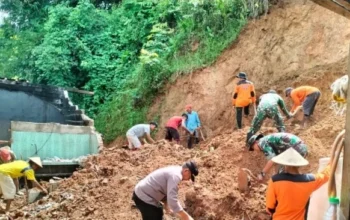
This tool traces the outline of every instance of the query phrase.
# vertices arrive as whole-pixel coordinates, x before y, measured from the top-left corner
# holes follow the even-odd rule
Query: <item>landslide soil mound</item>
[[[180,78],[167,88],[165,94],[156,101],[149,116],[160,115],[163,124],[170,116],[181,114],[186,103],[192,103],[199,114],[204,125],[204,130],[209,139],[192,150],[160,140],[155,145],[148,145],[140,151],[132,152],[121,149],[114,143],[97,156],[89,157],[84,168],[76,173],[70,178],[61,181],[59,188],[48,196],[32,205],[21,207],[21,200],[16,200],[15,206],[22,208],[11,212],[12,217],[19,219],[106,219],[128,220],[140,219],[140,213],[132,206],[131,195],[137,182],[155,169],[168,165],[181,164],[192,157],[199,163],[200,173],[195,183],[180,183],[180,197],[186,210],[190,212],[196,220],[224,220],[241,219],[245,213],[256,220],[264,210],[264,205],[266,185],[252,181],[251,191],[241,194],[237,188],[237,174],[240,167],[249,168],[255,175],[259,172],[266,161],[261,153],[248,152],[244,149],[245,136],[251,118],[245,120],[246,127],[241,131],[233,130],[234,116],[231,105],[231,97],[234,85],[233,80],[236,72],[245,71],[256,86],[258,95],[272,88],[281,93],[285,87],[309,84],[321,88],[322,97],[317,107],[312,124],[306,130],[301,130],[298,124],[301,114],[294,119],[286,122],[287,131],[299,135],[308,144],[310,165],[304,169],[307,173],[316,171],[319,158],[329,156],[331,144],[339,131],[344,128],[345,116],[335,116],[330,108],[330,94],[329,87],[333,80],[342,75],[346,68],[346,59],[350,37],[350,23],[344,18],[316,5],[309,1],[292,0],[272,9],[270,14],[263,18],[249,23],[238,39],[218,60],[214,65]],[[271,121],[267,121],[261,130],[266,134],[276,131]],[[166,219],[174,219],[170,215]]]

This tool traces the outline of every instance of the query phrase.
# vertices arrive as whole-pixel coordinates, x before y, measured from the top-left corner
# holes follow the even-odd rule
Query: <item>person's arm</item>
[[[35,180],[31,180],[32,183],[34,187],[36,187],[40,189],[43,193],[48,194],[47,190],[43,187]]]
[[[15,185],[16,189],[16,193],[20,192],[19,191],[19,183],[18,178],[13,178],[13,181]]]
[[[268,161],[262,170],[263,174],[261,173],[260,172],[258,176],[260,180],[263,180],[266,173],[268,173],[271,169],[274,163],[273,162],[271,159],[275,156],[276,156],[273,149],[269,144],[268,142],[263,142],[265,143],[260,143],[263,148],[263,152],[265,156]]]
[[[179,201],[178,196],[178,184],[181,180],[182,179],[178,176],[173,176],[168,179],[167,186],[167,204],[172,211],[177,214],[180,218],[180,219],[185,220],[192,219],[188,214],[188,213],[184,211]]]
[[[270,215],[274,214],[277,203],[277,201],[276,197],[273,182],[271,178],[268,183],[268,186],[266,196],[266,210]]]
[[[186,124],[186,120],[184,119],[182,119],[181,126],[184,130],[191,134],[193,133],[188,129],[187,130]]]
[[[146,136],[148,140],[152,143],[155,143],[155,141],[154,141],[149,133],[147,133]]]
[[[294,94],[293,91],[290,95],[291,98],[293,102],[293,106],[291,110],[291,113],[293,113],[297,107],[301,105],[301,102],[299,98],[298,97],[296,91]]]
[[[262,171],[262,172],[266,174],[267,173],[270,171],[274,164],[275,163],[271,160],[269,160],[266,164]]]
[[[253,84],[251,84],[251,99],[253,104],[254,114],[255,115],[257,115],[256,99],[256,97],[255,88]]]
[[[234,107],[236,102],[236,101],[238,94],[239,90],[238,92],[238,87],[240,86],[236,85],[235,84],[234,90],[232,103]]]
[[[196,115],[197,128],[200,128],[201,127],[201,123],[197,112]]]
[[[331,168],[331,163],[329,163],[323,171],[314,175],[315,181],[311,182],[314,184],[312,184],[313,190],[317,190],[319,188],[325,183],[329,180],[330,176]]]
[[[40,190],[46,194],[47,194],[47,190],[44,188],[36,181],[34,171],[33,169],[30,169],[24,172],[25,179],[26,177],[28,181],[29,179],[32,183],[34,187],[38,187]]]
[[[256,103],[256,97],[255,88],[253,84],[252,83],[250,87],[251,89],[250,94],[251,92],[250,96],[251,94],[252,103]]]
[[[149,144],[146,139],[147,138],[142,138],[142,140],[144,143],[145,144]]]
[[[293,116],[289,113],[283,100],[281,97],[279,97],[278,102],[279,107],[280,107],[283,112],[287,117],[287,118],[291,118],[289,117]]]
[[[177,214],[181,220],[193,220],[193,218],[185,211],[183,210],[177,213]]]

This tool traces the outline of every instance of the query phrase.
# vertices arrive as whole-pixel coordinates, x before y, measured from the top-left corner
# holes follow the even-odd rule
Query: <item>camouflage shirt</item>
[[[272,93],[268,93],[261,96],[259,102],[258,110],[260,109],[264,109],[273,107],[277,107],[277,105],[279,106],[285,115],[289,116],[289,112],[287,110],[284,102],[282,98],[278,94]]]
[[[275,133],[266,136],[260,139],[258,143],[259,146],[264,153],[265,157],[269,160],[283,152],[289,148],[292,147],[304,157],[307,155],[307,147],[305,143],[298,137],[295,135],[288,133]]]

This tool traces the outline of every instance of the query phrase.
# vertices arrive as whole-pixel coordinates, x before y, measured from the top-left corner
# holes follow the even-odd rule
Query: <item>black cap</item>
[[[235,77],[243,79],[247,79],[247,74],[245,72],[241,72]]]
[[[195,161],[191,160],[189,161],[187,161],[184,165],[183,167],[185,167],[189,169],[191,173],[191,179],[194,183],[195,179],[195,175],[196,177],[199,173],[197,165]]]
[[[156,122],[150,122],[150,124],[155,126],[157,128],[158,127],[158,123]]]

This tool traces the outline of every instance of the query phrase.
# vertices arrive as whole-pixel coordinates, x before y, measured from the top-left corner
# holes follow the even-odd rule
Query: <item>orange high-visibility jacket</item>
[[[311,195],[313,191],[317,190],[319,188],[328,181],[330,175],[331,169],[329,164],[321,173],[315,174],[295,174],[283,173],[274,175],[269,181],[266,196],[266,208],[269,213],[272,214],[272,220],[304,220],[306,214],[306,206]]]
[[[232,102],[233,106],[238,107],[245,107],[252,103],[255,103],[256,101],[255,89],[253,83],[247,80],[242,80],[238,82],[234,89],[234,93]]]
[[[294,104],[291,110],[291,112],[294,112],[295,109],[303,103],[306,97],[307,96],[312,93],[317,92],[319,92],[319,89],[315,87],[309,86],[303,86],[296,88],[291,91],[290,96]]]

